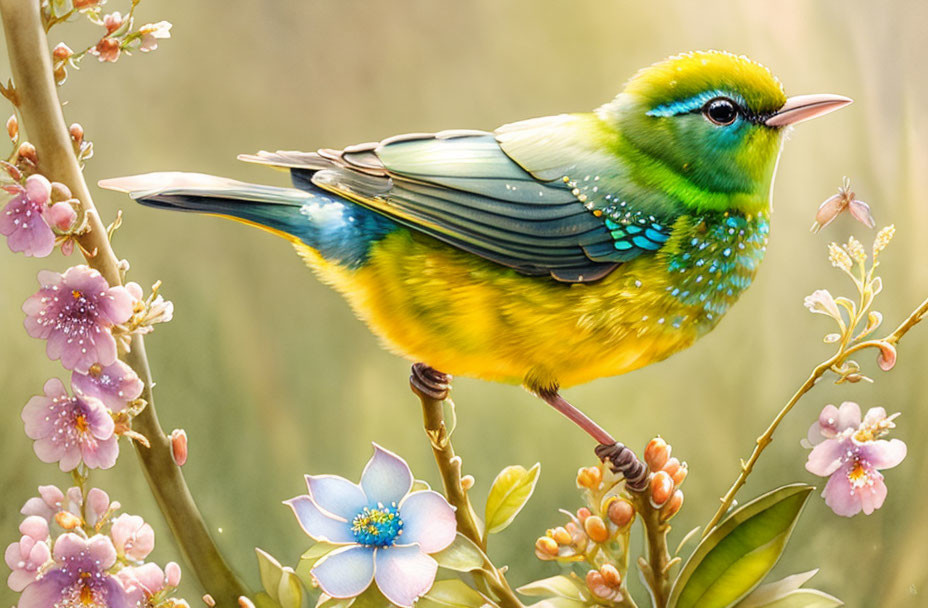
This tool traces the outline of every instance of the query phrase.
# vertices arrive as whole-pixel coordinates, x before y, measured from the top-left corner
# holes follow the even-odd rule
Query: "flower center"
[[[860,459],[856,459],[853,467],[848,474],[848,478],[853,488],[859,488],[870,483],[870,475]]]
[[[389,506],[378,504],[377,508],[366,507],[354,517],[351,523],[351,529],[357,542],[362,545],[370,547],[381,547],[392,546],[401,533],[404,525],[400,518],[395,502]]]

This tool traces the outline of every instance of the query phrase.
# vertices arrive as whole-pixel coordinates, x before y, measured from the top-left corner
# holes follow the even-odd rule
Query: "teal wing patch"
[[[452,131],[429,135],[402,136],[341,151],[323,150],[317,154],[279,153],[262,156],[269,163],[290,165],[296,185],[308,181],[383,214],[400,223],[473,254],[530,275],[547,275],[564,282],[588,282],[603,278],[623,262],[657,251],[670,236],[659,218],[630,210],[626,202],[616,200],[592,178],[582,183],[562,179],[590,159],[578,158],[567,167],[557,155],[543,154],[548,144],[558,146],[558,141],[545,142],[545,128],[535,129],[535,159],[545,159],[549,164],[541,169],[527,169],[522,157],[514,160],[498,139],[498,134],[474,131]],[[522,150],[533,149],[523,141]]]

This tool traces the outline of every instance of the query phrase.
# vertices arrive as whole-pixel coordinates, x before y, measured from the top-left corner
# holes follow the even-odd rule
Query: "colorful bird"
[[[752,281],[767,247],[772,182],[785,132],[791,125],[830,112],[852,101],[837,95],[785,96],[778,80],[764,67],[744,57],[716,51],[684,53],[639,71],[616,98],[593,112],[543,117],[505,125],[493,132],[461,130],[405,135],[337,150],[260,152],[239,159],[289,170],[294,188],[266,186],[192,173],[155,173],[102,181],[101,187],[122,191],[148,206],[227,216],[288,238],[321,280],[335,288],[390,351],[448,373],[522,385],[579,424],[601,444],[612,445],[613,437],[558,395],[561,388],[637,369],[684,349],[713,328]]]

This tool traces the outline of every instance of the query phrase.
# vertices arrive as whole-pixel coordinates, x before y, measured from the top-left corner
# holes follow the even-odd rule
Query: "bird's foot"
[[[411,369],[410,384],[413,391],[421,397],[433,399],[439,401],[446,400],[449,394],[452,377],[429,366],[423,363],[414,363]]]
[[[608,462],[612,471],[623,475],[626,481],[626,487],[630,490],[637,492],[642,492],[648,488],[649,474],[648,467],[638,459],[634,452],[621,443],[616,442],[612,444],[600,444],[595,448],[595,452],[602,462]]]

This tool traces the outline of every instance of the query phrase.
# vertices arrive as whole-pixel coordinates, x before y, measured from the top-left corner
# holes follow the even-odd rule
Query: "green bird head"
[[[702,51],[675,56],[638,72],[614,101],[599,110],[600,117],[619,134],[619,146],[640,155],[643,162],[634,163],[642,174],[635,176],[636,181],[660,181],[667,193],[684,204],[702,210],[708,208],[742,208],[746,211],[768,202],[772,180],[784,135],[788,127],[847,105],[852,100],[838,95],[810,95],[787,98],[779,81],[763,66],[745,57],[717,51]]]

